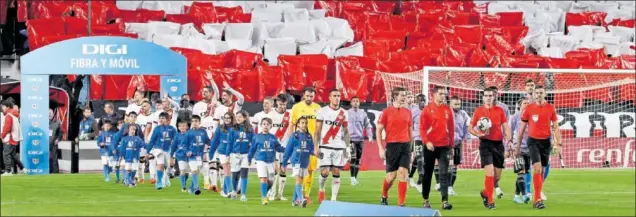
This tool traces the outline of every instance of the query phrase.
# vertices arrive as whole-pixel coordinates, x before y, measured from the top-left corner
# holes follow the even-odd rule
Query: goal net
[[[388,103],[392,100],[390,92],[394,87],[403,87],[415,94],[424,94],[430,102],[432,98],[432,87],[437,86],[447,87],[449,98],[456,95],[462,99],[462,108],[470,115],[481,103],[482,90],[486,87],[495,86],[499,89],[498,100],[509,107],[510,117],[519,111],[518,101],[526,95],[526,80],[531,79],[538,85],[543,85],[548,92],[547,101],[556,106],[563,143],[561,154],[552,156],[551,161],[552,167],[561,167],[561,161],[566,168],[596,168],[609,167],[622,168],[626,167],[633,168],[636,157],[635,133],[636,121],[635,113],[636,95],[636,74],[631,70],[571,69],[477,68],[448,67],[426,67],[422,70],[406,73],[381,73],[385,86]],[[463,162],[462,168],[480,168],[478,140],[471,136],[464,145]],[[511,160],[507,160],[507,166],[511,166]]]

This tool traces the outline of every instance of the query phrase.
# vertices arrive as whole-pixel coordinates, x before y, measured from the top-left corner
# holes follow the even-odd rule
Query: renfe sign
[[[48,76],[52,74],[62,75],[71,74],[100,75],[161,75],[161,95],[167,94],[174,99],[180,100],[181,95],[187,93],[187,66],[185,57],[166,48],[156,44],[142,40],[120,37],[111,37],[99,36],[97,37],[85,37],[67,40],[55,43],[30,52],[21,58],[22,79],[21,92],[22,99],[21,104],[21,128],[24,140],[21,147],[21,156],[28,174],[49,174],[49,137],[52,133],[49,129],[48,111],[49,99]]]

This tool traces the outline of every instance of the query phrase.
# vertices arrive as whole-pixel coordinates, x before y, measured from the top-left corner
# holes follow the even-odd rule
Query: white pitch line
[[[42,202],[34,201],[6,201],[0,202],[0,205],[7,205],[30,204],[91,204],[114,203],[133,203],[137,202],[141,203],[146,202],[180,202],[203,201],[211,201],[228,200],[225,198],[216,197],[212,198],[206,198],[193,198],[159,199],[147,199],[125,200],[98,201],[40,201]],[[601,194],[603,195],[612,194],[631,195],[636,194],[636,192],[561,192],[557,193],[548,193],[548,195],[597,195]],[[465,194],[458,194],[450,197],[476,197],[475,195]],[[360,197],[346,196],[339,196],[338,198],[342,199],[351,198],[358,198]]]

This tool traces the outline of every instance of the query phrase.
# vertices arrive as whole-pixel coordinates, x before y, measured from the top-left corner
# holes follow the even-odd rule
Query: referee
[[[545,206],[541,198],[541,194],[543,183],[543,169],[548,163],[550,156],[551,147],[550,138],[552,132],[555,138],[556,151],[560,148],[561,138],[556,111],[553,105],[549,104],[545,99],[546,93],[543,86],[537,86],[534,90],[535,103],[528,105],[521,116],[521,122],[517,138],[517,144],[521,144],[522,135],[528,125],[528,138],[527,143],[530,153],[530,157],[533,164],[533,170],[534,202],[533,206],[537,209],[544,209]],[[515,156],[520,156],[520,146],[516,146]]]
[[[435,161],[437,159],[439,167],[442,205],[442,209],[447,210],[452,209],[452,205],[448,202],[448,193],[449,179],[448,170],[450,157],[455,143],[454,138],[455,130],[453,113],[449,106],[445,104],[447,94],[447,90],[439,85],[433,88],[434,97],[434,101],[426,106],[422,111],[420,117],[420,125],[419,130],[422,141],[426,146],[423,150],[424,160],[424,176],[422,185],[423,208],[431,208],[429,201],[431,182]]]
[[[387,176],[383,181],[381,205],[388,205],[388,191],[396,178],[397,173],[399,170],[398,199],[398,205],[404,206],[407,188],[407,182],[408,168],[410,164],[412,135],[412,130],[413,122],[411,118],[411,111],[407,108],[405,108],[406,92],[405,88],[397,87],[392,90],[391,97],[393,101],[392,105],[383,110],[377,127],[376,136],[380,158],[385,159]],[[386,151],[384,147],[382,139],[383,131],[386,133]]]

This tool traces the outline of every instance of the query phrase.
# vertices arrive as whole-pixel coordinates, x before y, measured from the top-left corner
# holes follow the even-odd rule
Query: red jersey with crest
[[[320,146],[335,148],[346,148],[346,144],[344,140],[344,131],[348,124],[348,115],[346,111],[341,107],[335,110],[328,106],[325,106],[320,109],[317,114],[317,121],[322,122]]]
[[[287,143],[287,139],[288,139],[285,135],[291,125],[291,112],[286,110],[282,113],[280,113],[274,109],[270,113],[266,113],[263,111],[255,114],[253,118],[253,124],[256,125],[255,129],[258,134],[260,125],[262,119],[266,117],[272,119],[272,128],[270,129],[270,133],[276,136],[276,137],[280,142],[283,147],[285,147]]]

